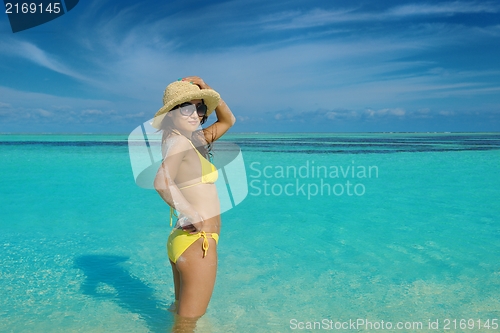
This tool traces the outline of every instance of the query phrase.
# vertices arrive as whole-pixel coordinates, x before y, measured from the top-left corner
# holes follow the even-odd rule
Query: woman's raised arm
[[[227,105],[222,98],[221,99],[215,110],[217,121],[203,130],[204,136],[207,143],[210,143],[218,139],[232,127],[235,123],[236,119],[230,109]],[[184,81],[187,81],[197,85],[202,89],[212,89],[199,77],[195,76],[192,76],[181,79]]]

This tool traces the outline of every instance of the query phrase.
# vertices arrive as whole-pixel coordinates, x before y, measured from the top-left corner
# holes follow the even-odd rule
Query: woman
[[[208,160],[208,152],[211,143],[220,138],[235,122],[235,117],[216,91],[211,89],[201,78],[193,76],[184,78],[170,84],[165,91],[163,101],[164,105],[156,114],[152,125],[163,131],[162,142],[163,161],[154,181],[155,188],[164,201],[171,207],[171,216],[178,216],[177,222],[167,242],[168,253],[172,269],[175,288],[175,310],[180,317],[196,318],[202,316],[206,311],[215,284],[217,265],[217,254],[216,249],[221,227],[219,200],[214,182],[217,178],[217,170]],[[218,121],[204,129],[198,130],[199,126],[204,123],[214,108]]]

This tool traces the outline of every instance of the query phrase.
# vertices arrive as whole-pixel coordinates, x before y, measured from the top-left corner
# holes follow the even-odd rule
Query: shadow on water
[[[154,289],[148,286],[138,278],[130,274],[130,273],[120,265],[129,259],[128,257],[108,255],[86,255],[75,258],[75,268],[81,269],[87,277],[81,286],[82,293],[98,299],[110,300],[115,302],[120,306],[125,309],[140,316],[145,322],[150,332],[170,332],[172,327],[174,318],[172,314],[166,310],[165,304],[154,298]]]

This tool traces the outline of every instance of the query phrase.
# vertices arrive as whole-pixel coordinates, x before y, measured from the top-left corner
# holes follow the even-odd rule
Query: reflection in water
[[[139,315],[145,322],[150,332],[171,332],[174,319],[173,315],[166,310],[165,304],[154,298],[154,289],[148,286],[138,278],[133,276],[125,269],[119,265],[129,259],[127,257],[108,255],[86,255],[75,258],[75,267],[82,270],[86,276],[86,278],[81,287],[82,293],[97,298],[104,299],[113,301],[123,308],[131,312]]]

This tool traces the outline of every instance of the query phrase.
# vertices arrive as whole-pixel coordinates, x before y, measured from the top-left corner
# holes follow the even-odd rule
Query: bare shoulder
[[[165,156],[168,156],[180,154],[184,154],[189,150],[191,149],[191,145],[188,139],[185,137],[181,135],[171,135],[161,144],[163,145],[163,149]]]

